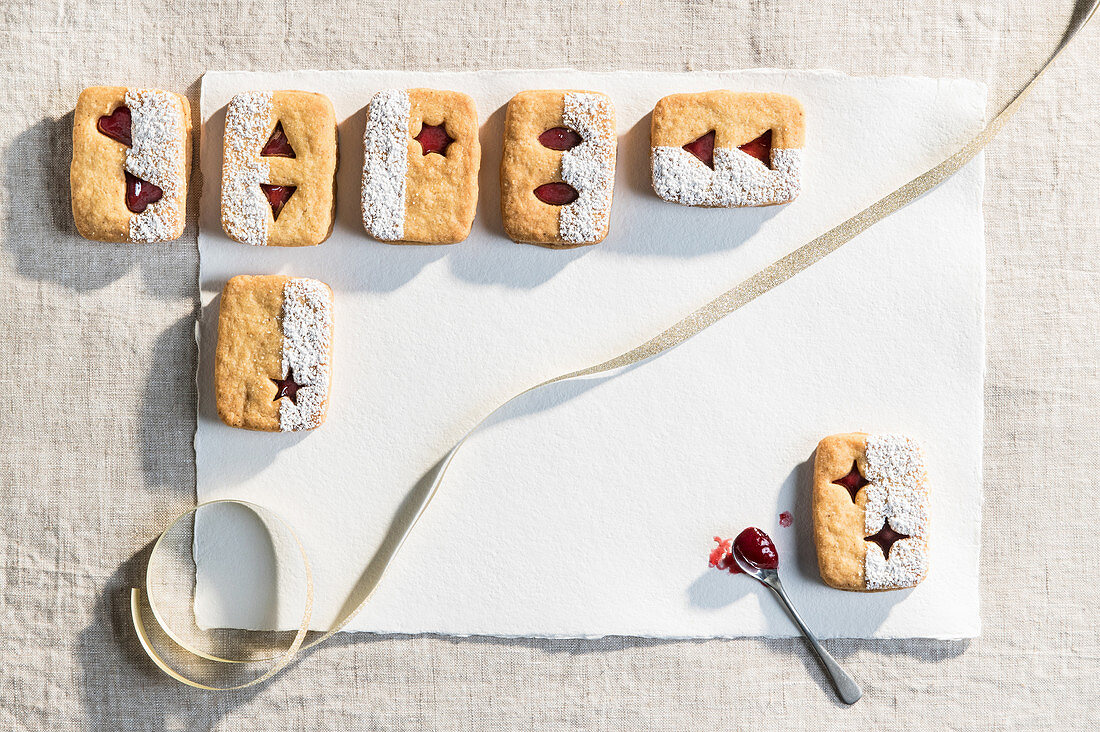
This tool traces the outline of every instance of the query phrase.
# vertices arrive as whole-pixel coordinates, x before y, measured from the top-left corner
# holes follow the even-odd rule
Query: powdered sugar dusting
[[[129,222],[129,237],[131,241],[148,243],[168,241],[178,238],[184,226],[185,208],[184,196],[186,169],[186,122],[183,118],[183,108],[177,96],[167,92],[149,89],[128,89],[124,100],[131,113],[131,145],[126,152],[125,168],[131,174],[160,188],[163,194],[161,199],[148,205],[142,213],[131,215]]]
[[[295,381],[300,385],[296,395],[296,404],[289,398],[280,399],[279,423],[281,431],[296,431],[312,429],[320,425],[324,414],[331,378],[330,352],[332,343],[333,321],[331,292],[323,282],[304,278],[291,278],[284,285],[282,360],[283,375],[293,370]]]
[[[562,159],[562,179],[579,192],[577,200],[561,208],[559,222],[559,235],[564,241],[574,244],[586,244],[598,242],[607,232],[613,195],[616,135],[613,110],[610,99],[601,94],[577,93],[565,93],[563,123],[582,137],[582,143],[565,152]]]
[[[404,235],[410,100],[406,90],[392,89],[378,92],[372,99],[368,110],[364,136],[364,162],[362,188],[362,212],[364,227],[371,236],[384,241],[400,241]]]
[[[690,206],[730,207],[760,206],[786,203],[795,199],[800,193],[802,154],[800,149],[771,148],[771,169],[755,158],[736,148],[715,148],[713,170],[682,147],[658,146],[652,149],[652,181],[655,192],[664,200]]]
[[[863,469],[865,477],[871,483],[865,488],[867,497],[864,530],[868,536],[877,533],[887,521],[893,530],[910,537],[896,542],[891,548],[888,560],[875,542],[867,542],[865,558],[865,576],[867,589],[893,589],[913,586],[923,578],[928,568],[928,528],[929,524],[927,474],[922,452],[914,441],[902,435],[884,434],[867,437]]]
[[[267,137],[272,110],[272,92],[250,91],[236,94],[230,103],[226,114],[222,187],[222,222],[227,235],[239,242],[262,247],[268,243],[268,223],[271,216],[271,209],[260,187],[260,183],[268,183],[270,179],[270,167],[260,154]]]

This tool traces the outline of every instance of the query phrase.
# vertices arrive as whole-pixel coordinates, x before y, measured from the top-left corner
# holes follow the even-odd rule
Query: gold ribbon
[[[363,599],[328,631],[308,644],[303,642],[309,628],[313,597],[313,587],[309,562],[304,549],[288,524],[272,512],[254,504],[230,499],[205,503],[181,515],[158,538],[151,551],[146,580],[147,588],[155,576],[158,554],[165,536],[201,508],[215,504],[233,504],[245,507],[262,516],[269,516],[286,528],[298,544],[306,574],[305,610],[297,632],[286,650],[266,658],[242,660],[219,657],[194,648],[185,642],[166,624],[150,598],[150,607],[159,626],[181,649],[195,656],[219,663],[273,662],[272,666],[259,677],[239,685],[223,687],[208,686],[185,676],[171,668],[153,647],[143,623],[139,589],[132,589],[131,604],[134,625],[143,648],[156,665],[178,681],[200,689],[223,690],[242,688],[262,682],[284,668],[298,653],[323,642],[344,628],[366,605],[402,546],[438,491],[451,461],[464,444],[492,417],[509,404],[532,391],[563,381],[610,372],[642,362],[679,345],[711,325],[816,263],[874,224],[910,203],[948,178],[973,159],[1005,126],[1034,87],[1096,13],[1100,0],[1091,0],[1077,16],[1053,54],[1020,92],[964,147],[942,162],[812,241],[802,246],[751,276],[638,347],[598,364],[548,379],[517,394],[492,410],[460,439],[436,466],[433,480]]]

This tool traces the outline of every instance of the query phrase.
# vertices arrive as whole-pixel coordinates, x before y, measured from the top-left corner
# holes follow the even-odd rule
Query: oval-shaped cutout
[[[558,151],[566,151],[575,147],[583,142],[583,138],[575,131],[566,127],[555,127],[547,130],[540,134],[538,138],[539,142],[545,147]]]
[[[555,182],[541,185],[534,190],[534,195],[542,202],[550,205],[561,206],[569,204],[576,200],[580,194],[571,186],[563,182]]]

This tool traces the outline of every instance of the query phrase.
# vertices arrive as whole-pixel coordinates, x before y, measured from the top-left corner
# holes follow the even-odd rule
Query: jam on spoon
[[[750,527],[743,530],[736,538],[733,543],[733,550],[738,553],[752,566],[758,569],[776,569],[779,564],[778,553],[774,544],[768,535],[760,529],[754,527]]]

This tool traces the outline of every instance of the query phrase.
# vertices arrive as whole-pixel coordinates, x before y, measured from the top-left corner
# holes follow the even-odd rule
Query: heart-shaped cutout
[[[164,196],[161,188],[125,171],[126,187],[126,206],[132,212],[138,214],[144,212],[149,205],[157,202]]]
[[[131,110],[127,106],[123,105],[117,108],[109,115],[101,116],[97,122],[97,131],[127,146],[132,146],[131,126],[132,122]]]

